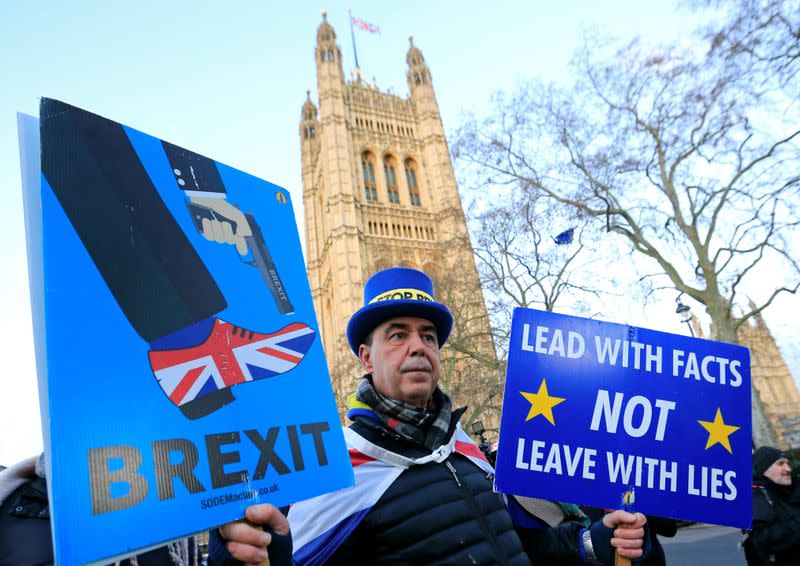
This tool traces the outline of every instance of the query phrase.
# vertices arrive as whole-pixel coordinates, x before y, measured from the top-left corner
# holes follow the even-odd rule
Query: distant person
[[[54,564],[53,549],[51,538],[50,516],[43,456],[32,457],[0,471],[0,566],[44,566]],[[198,566],[201,562],[200,552],[195,538],[188,538],[149,551],[117,563],[123,566]]]
[[[753,518],[752,529],[744,544],[745,553],[749,565],[800,565],[800,485],[792,480],[791,469],[787,456],[778,449],[773,447],[761,447],[753,453]]]

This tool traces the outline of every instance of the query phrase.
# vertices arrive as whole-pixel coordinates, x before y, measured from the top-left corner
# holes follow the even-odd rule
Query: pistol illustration
[[[251,213],[244,214],[235,206],[228,203],[226,199],[227,191],[215,163],[208,158],[167,142],[162,142],[167,157],[178,185],[185,193],[187,198],[186,203],[195,227],[199,233],[212,240],[222,241],[211,236],[204,231],[203,221],[226,223],[235,228],[237,237],[241,231],[247,248],[247,255],[253,258],[241,260],[258,269],[273,298],[280,314],[293,314],[294,310],[262,234],[260,227]],[[240,226],[245,220],[249,228],[249,234]],[[228,214],[238,216],[238,219],[231,218]],[[242,256],[246,252],[240,249]]]
[[[249,252],[252,257],[252,261],[242,260],[243,262],[256,267],[259,271],[273,298],[278,309],[281,314],[293,314],[294,310],[268,249],[259,226],[251,213],[246,213],[245,217],[252,233],[252,236],[245,236],[245,241]],[[186,203],[196,229],[201,233],[203,232],[202,219],[213,220],[235,224],[235,222],[206,206],[187,200]]]

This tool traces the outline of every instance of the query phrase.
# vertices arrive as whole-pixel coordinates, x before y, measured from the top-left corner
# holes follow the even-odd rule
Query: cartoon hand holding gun
[[[169,161],[178,184],[188,195],[187,205],[196,229],[208,240],[220,243],[233,244],[240,256],[252,256],[252,259],[243,259],[244,262],[257,268],[265,282],[281,314],[293,314],[294,310],[265,242],[261,231],[252,213],[244,214],[235,206],[225,200],[226,190],[214,162],[209,159],[166,142],[162,142]]]
[[[195,222],[199,217],[201,224],[198,229],[208,240],[220,243],[234,244],[240,256],[246,256],[248,252],[247,237],[252,236],[252,232],[245,216],[239,209],[221,198],[198,197],[194,196],[187,204]]]

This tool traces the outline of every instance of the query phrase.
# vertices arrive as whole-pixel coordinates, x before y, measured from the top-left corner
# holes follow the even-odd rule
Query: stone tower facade
[[[739,330],[739,343],[751,350],[751,377],[764,406],[767,420],[772,428],[781,449],[800,448],[800,393],[784,359],[767,325],[759,314],[754,317],[753,323],[745,323]]]
[[[762,316],[758,314],[743,324],[738,331],[738,344],[750,349],[751,377],[753,386],[763,405],[765,418],[779,448],[783,449],[800,448],[800,392],[777,344]],[[704,329],[697,318],[693,316],[691,322],[695,335],[701,338],[705,337]],[[715,339],[713,326],[709,332],[711,339]],[[756,308],[752,303],[750,309]]]
[[[498,427],[502,390],[489,324],[429,68],[420,50],[411,42],[406,56],[409,97],[382,92],[358,78],[346,80],[335,32],[324,16],[316,37],[315,55],[319,108],[313,103],[309,92],[302,109],[300,128],[307,270],[333,384],[340,405],[353,390],[360,375],[358,362],[346,345],[345,330],[350,315],[362,306],[364,282],[375,272],[390,265],[421,268],[434,278],[436,297],[450,306],[456,319],[451,344],[442,351],[444,370],[441,384],[454,398],[455,404],[469,404],[472,417],[480,418],[488,430]]]

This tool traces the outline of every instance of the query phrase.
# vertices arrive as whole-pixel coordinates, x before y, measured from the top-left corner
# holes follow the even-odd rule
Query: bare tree
[[[465,235],[452,244],[453,248],[469,247],[475,255],[480,278],[480,287],[468,288],[462,273],[466,266],[454,265],[448,260],[446,251],[451,246],[444,246],[442,255],[437,259],[435,274],[437,294],[443,302],[449,305],[454,317],[454,329],[447,346],[442,352],[443,369],[441,384],[457,403],[469,405],[466,422],[482,419],[489,433],[498,430],[512,314],[515,307],[540,307],[552,312],[558,302],[560,309],[591,316],[588,298],[603,295],[596,283],[589,284],[593,265],[600,256],[591,254],[591,248],[581,241],[581,231],[569,230],[569,236],[561,234],[557,243],[539,228],[542,218],[548,218],[553,223],[549,228],[555,236],[567,226],[575,226],[575,222],[533,201],[498,199],[493,204],[481,203],[485,207],[479,214],[471,209],[472,241]],[[489,326],[483,307],[484,299],[491,322],[491,335],[485,331]]]
[[[564,215],[534,199],[512,198],[507,202],[496,203],[470,217],[473,228],[474,251],[491,319],[496,343],[500,349],[499,356],[501,360],[506,360],[513,309],[517,307],[543,309],[551,313],[559,305],[559,309],[590,317],[600,314],[591,310],[590,304],[607,292],[595,276],[599,255],[583,241],[583,231],[575,219]]]
[[[484,295],[476,277],[464,277],[464,270],[475,268],[471,265],[459,265],[458,260],[462,255],[448,253],[452,250],[470,246],[468,238],[464,235],[443,246],[425,270],[434,278],[437,300],[447,305],[451,312],[454,320],[452,332],[446,346],[441,351],[442,374],[439,385],[452,397],[455,406],[468,406],[463,422],[472,422],[480,419],[489,433],[497,432],[499,428],[505,366],[497,356],[489,322],[484,304]]]
[[[780,86],[796,88],[798,74],[800,70],[800,2],[796,0],[698,0],[694,5],[715,7],[723,12],[724,18],[721,25],[709,26],[705,33],[710,45],[710,54],[720,58],[721,62],[735,73],[752,77],[756,83],[766,90],[775,86],[774,81]],[[796,98],[797,91],[789,95]]]
[[[795,293],[800,285],[800,270],[791,241],[797,237],[800,155],[797,107],[774,107],[779,98],[764,99],[748,78],[719,67],[715,54],[697,49],[683,52],[674,47],[654,52],[636,41],[610,54],[600,44],[587,44],[575,60],[576,82],[568,89],[532,84],[509,99],[499,95],[494,113],[484,120],[469,119],[461,129],[454,151],[463,166],[493,180],[514,185],[519,193],[533,199],[543,196],[573,209],[578,216],[597,219],[607,231],[623,237],[640,257],[647,258],[665,280],[706,307],[717,340],[736,343],[738,328],[748,319],[766,309],[780,293]],[[759,443],[773,440],[755,391],[754,434]],[[749,308],[747,297],[757,299]]]

